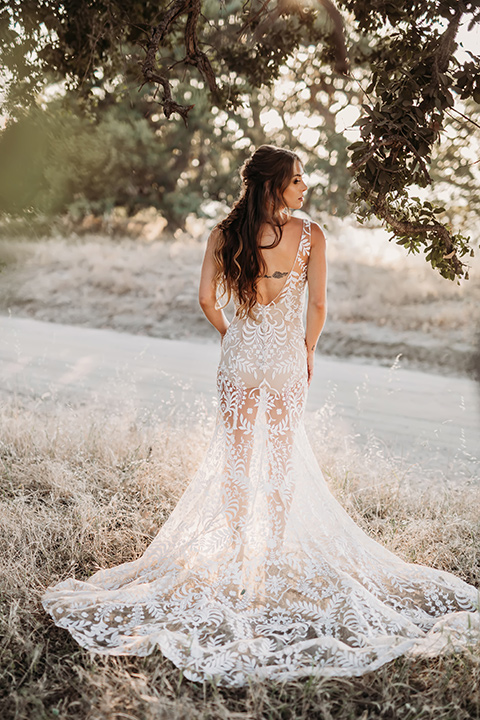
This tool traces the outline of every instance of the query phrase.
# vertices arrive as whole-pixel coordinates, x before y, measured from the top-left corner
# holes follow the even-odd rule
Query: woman
[[[243,188],[238,202],[209,238],[200,282],[200,302],[207,317],[223,337],[218,375],[219,409],[215,432],[207,456],[174,511],[141,559],[96,573],[86,582],[69,579],[47,590],[42,602],[57,624],[68,629],[81,645],[100,653],[147,655],[157,646],[192,680],[214,679],[223,685],[242,685],[250,678],[290,679],[310,675],[361,675],[402,654],[432,654],[468,643],[478,631],[478,590],[448,573],[404,562],[372,540],[352,521],[329,492],[306,437],[302,419],[307,387],[313,372],[314,350],[325,320],[325,239],[317,224],[290,216],[290,209],[301,208],[306,187],[301,162],[293,152],[262,145],[242,168]],[[235,300],[236,313],[230,325],[219,303],[219,294]],[[305,332],[302,321],[305,285],[309,289]]]

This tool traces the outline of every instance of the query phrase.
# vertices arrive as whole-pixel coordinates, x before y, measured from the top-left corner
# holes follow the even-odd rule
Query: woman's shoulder
[[[311,238],[311,245],[325,244],[326,240],[325,236],[319,224],[311,219],[310,217],[306,216],[304,218],[296,217],[291,218],[290,222],[295,222],[295,225],[292,225],[292,229],[297,226],[300,228],[305,226],[305,224],[308,224]]]
[[[325,235],[319,224],[317,222],[310,220],[311,234],[311,242],[312,246],[323,246],[326,244],[326,240]]]
[[[208,237],[208,245],[216,246],[222,236],[223,232],[221,227],[221,223],[217,223],[211,230]]]

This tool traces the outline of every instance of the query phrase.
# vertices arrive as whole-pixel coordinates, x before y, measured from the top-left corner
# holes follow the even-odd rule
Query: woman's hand
[[[315,352],[314,350],[308,350],[307,348],[307,379],[308,387],[310,386],[313,375],[314,366]]]

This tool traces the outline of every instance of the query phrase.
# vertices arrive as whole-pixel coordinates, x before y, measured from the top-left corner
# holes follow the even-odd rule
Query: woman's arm
[[[315,348],[325,323],[327,309],[326,292],[327,278],[326,245],[325,236],[317,223],[312,223],[311,250],[307,272],[308,290],[308,296],[305,340],[307,351],[308,384],[310,384],[313,374]]]
[[[214,280],[215,274],[215,268],[214,251],[218,236],[218,230],[214,229],[210,235],[208,240],[202,267],[199,289],[199,302],[204,313],[208,320],[218,331],[223,337],[229,325],[229,323],[223,311],[216,307],[216,288]]]

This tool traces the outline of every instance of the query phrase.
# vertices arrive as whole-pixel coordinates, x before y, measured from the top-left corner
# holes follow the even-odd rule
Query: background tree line
[[[59,4],[46,0],[10,1],[0,9],[0,56],[4,69],[4,108],[9,120],[0,136],[0,210],[4,213],[104,213],[119,203],[131,213],[146,205],[157,206],[172,226],[180,226],[189,212],[203,213],[211,200],[230,204],[238,191],[237,167],[255,146],[268,141],[299,149],[311,174],[312,189],[305,209],[319,208],[345,216],[353,207],[360,222],[376,216],[410,252],[424,250],[426,259],[449,279],[466,275],[463,257],[473,249],[464,231],[478,213],[478,181],[480,58],[474,53],[458,61],[456,37],[461,23],[478,23],[480,16],[477,0],[374,0],[367,4],[360,0],[303,0],[223,0],[176,0],[159,2],[70,0]],[[357,109],[359,136],[352,145],[344,131],[350,122],[344,108]],[[454,187],[454,200],[446,208],[441,196],[448,197]]]
[[[266,142],[274,142],[292,146],[302,152],[308,171],[315,171],[309,199],[310,209],[316,208],[344,216],[348,212],[347,191],[350,178],[347,168],[347,140],[335,127],[335,115],[324,108],[326,119],[313,135],[314,147],[295,137],[287,119],[289,102],[274,99],[273,93],[255,91],[240,112],[210,106],[202,88],[177,88],[177,96],[195,102],[196,112],[190,116],[188,127],[175,121],[167,122],[153,106],[146,90],[139,95],[136,87],[131,87],[126,94],[106,93],[93,107],[87,106],[77,93],[69,93],[30,108],[21,118],[8,124],[0,136],[0,211],[14,215],[33,211],[51,216],[67,212],[78,218],[88,213],[103,214],[120,204],[131,214],[146,206],[157,207],[173,229],[182,226],[188,213],[203,214],[213,200],[230,205],[239,191],[238,168],[254,147]],[[270,109],[275,109],[277,124],[269,130],[269,121],[261,118],[266,96],[271,95]],[[313,116],[305,106],[305,115]]]

